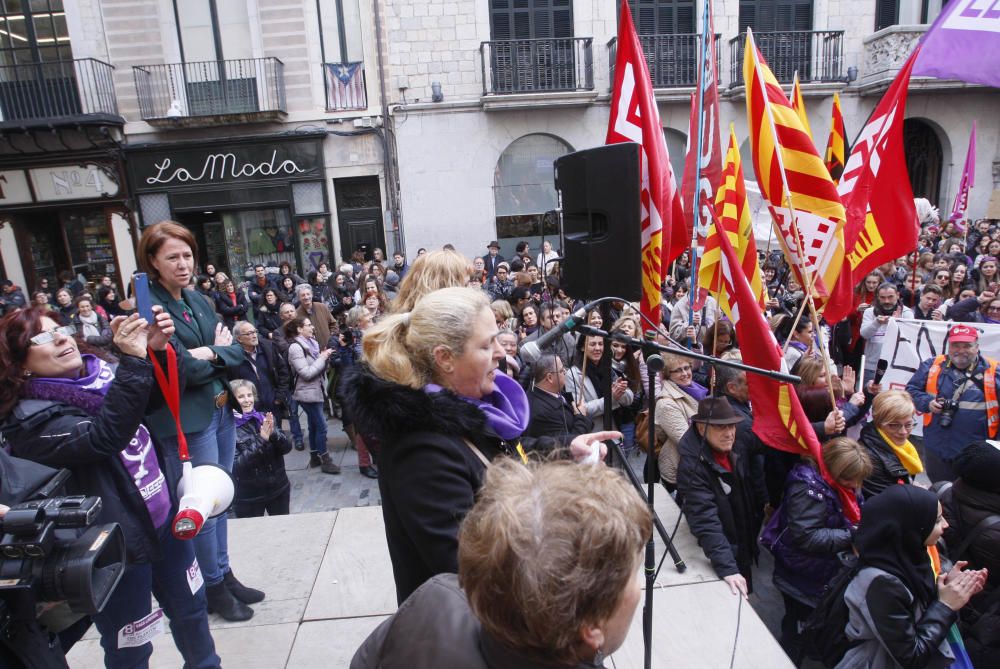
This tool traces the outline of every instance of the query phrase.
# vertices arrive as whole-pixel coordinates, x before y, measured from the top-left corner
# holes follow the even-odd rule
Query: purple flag
[[[964,168],[958,191],[950,218],[951,221],[959,221],[964,217],[968,204],[968,198],[970,189],[974,187],[975,175],[976,145],[976,121],[973,120],[968,149]]]
[[[913,75],[930,76],[941,79],[953,79],[1000,88],[1000,31],[1000,4],[989,0],[951,0],[922,39],[923,47],[913,69]]]

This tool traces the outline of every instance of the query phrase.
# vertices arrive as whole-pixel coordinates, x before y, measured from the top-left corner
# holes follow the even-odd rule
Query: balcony
[[[326,90],[326,111],[367,110],[366,82],[363,62],[354,63],[327,63],[323,66]]]
[[[124,119],[119,115],[113,84],[113,65],[94,59],[73,60],[0,66],[0,129],[24,129],[70,125],[103,124],[124,125]]]
[[[843,43],[844,31],[784,31],[780,32],[754,32],[754,39],[776,79],[781,83],[791,83],[797,70],[801,82],[831,82],[844,81],[843,62],[844,58]],[[746,32],[730,40],[730,88],[743,86],[743,67]]]
[[[480,47],[484,96],[501,95],[593,91],[593,67],[592,38],[588,37],[573,38],[499,40],[482,42]]]
[[[682,34],[660,34],[639,36],[654,89],[681,88],[688,88],[697,86],[699,42],[701,35],[697,33],[686,33]],[[609,80],[613,89],[615,78],[615,70],[617,51],[617,38],[613,38],[608,42],[609,56]],[[716,49],[717,71],[721,66],[720,52]],[[721,35],[716,33],[715,39],[717,46]]]
[[[282,62],[275,57],[263,58],[134,66],[133,71],[142,120],[158,127],[193,127],[226,124],[280,121],[286,114],[286,105]]]

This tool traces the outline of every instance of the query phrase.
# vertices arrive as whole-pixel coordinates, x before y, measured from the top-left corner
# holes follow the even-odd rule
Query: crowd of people
[[[503,537],[482,534],[493,516],[564,514],[557,481],[531,461],[555,460],[552,477],[595,476],[584,464],[607,453],[602,441],[617,439],[627,455],[646,448],[664,488],[675,498],[713,569],[737,596],[749,596],[761,544],[774,555],[773,583],[785,602],[780,642],[796,664],[814,650],[805,629],[839,582],[846,620],[840,666],[947,666],[964,652],[983,668],[1000,660],[1000,527],[989,522],[1000,510],[1000,450],[992,444],[1000,425],[994,362],[978,350],[983,324],[1000,323],[1000,227],[982,220],[960,235],[953,224],[925,226],[915,253],[874,270],[858,282],[853,315],[838,324],[813,319],[781,253],[760,254],[767,316],[791,372],[802,379],[794,388],[822,447],[822,463],[772,448],[755,434],[746,373],[724,363],[742,359],[735,329],[711,297],[692,308],[690,257],[682,255],[663,284],[660,323],[644,323],[635,304],[607,301],[584,315],[587,324],[613,334],[613,339],[562,332],[537,355],[525,350],[584,306],[560,281],[562,258],[547,240],[539,250],[522,241],[508,261],[495,240],[472,262],[450,248],[419,252],[411,264],[401,252],[361,249],[334,271],[324,262],[303,277],[287,262],[233,278],[209,264],[196,274],[197,244],[188,229],[168,221],[144,229],[137,256],[150,281],[156,322],[141,320],[109,277],[89,286],[67,274],[56,289],[39,284],[29,300],[9,281],[3,287],[0,357],[7,383],[0,386],[0,432],[14,455],[73,471],[72,491],[114,497],[101,514],[123,525],[129,544],[129,587],[94,618],[110,666],[133,666],[152,651],[149,644],[120,649],[116,630],[149,614],[149,592],[161,602],[186,663],[217,666],[206,614],[246,621],[266,594],[239,582],[229,562],[226,515],[210,520],[191,543],[176,540],[166,527],[177,506],[178,430],[151,367],[171,347],[179,354],[182,429],[194,464],[216,463],[234,475],[236,517],[289,513],[291,492],[283,458],[292,450],[309,450],[310,465],[329,475],[341,473],[328,450],[328,416],[340,417],[362,475],[377,479],[400,611],[398,625],[382,625],[360,650],[354,666],[381,666],[393,635],[416,634],[423,610],[454,607],[459,623],[445,634],[481,634],[479,664],[492,667],[493,657],[551,660],[559,666],[597,664],[619,644],[619,608],[634,610],[630,585],[650,523],[641,512],[621,508],[606,523],[631,522],[633,535],[610,539],[619,552],[604,607],[578,615],[595,624],[593,635],[563,637],[539,629],[529,603],[546,587],[546,541],[519,542],[518,533],[537,538],[537,527],[512,525]],[[882,387],[875,368],[891,317],[950,321],[946,350],[921,364],[905,389]],[[651,373],[634,339],[651,328],[660,342],[709,354],[720,362],[706,365],[677,352],[664,355],[663,372]],[[833,483],[853,491],[862,510],[860,523],[851,522]],[[574,517],[551,521],[571,535],[595,520]],[[496,557],[529,546],[539,565]],[[654,444],[641,431],[652,386]],[[205,588],[176,585],[196,563]],[[553,492],[550,498],[513,501],[538,484]],[[581,580],[563,603],[594,596]],[[496,573],[484,572],[485,555],[499,562]],[[922,439],[912,433],[922,413]]]

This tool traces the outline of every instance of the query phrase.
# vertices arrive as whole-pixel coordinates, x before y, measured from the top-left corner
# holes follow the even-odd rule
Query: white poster
[[[919,366],[921,362],[944,352],[947,332],[956,323],[944,321],[931,321],[890,318],[883,341],[880,359],[887,361],[888,366],[881,383],[883,389],[905,389],[906,385]],[[994,359],[1000,359],[1000,324],[963,323],[980,331],[980,355]],[[922,418],[913,431],[914,435],[922,435]]]

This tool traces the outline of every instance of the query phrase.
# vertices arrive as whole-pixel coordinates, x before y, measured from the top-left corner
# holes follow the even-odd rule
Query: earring
[[[603,648],[599,648],[596,653],[593,660],[593,666],[598,667],[604,667],[604,662],[605,656],[603,652]]]
[[[32,373],[28,370],[24,370],[22,375],[24,379],[25,378],[28,378],[32,376]]]

